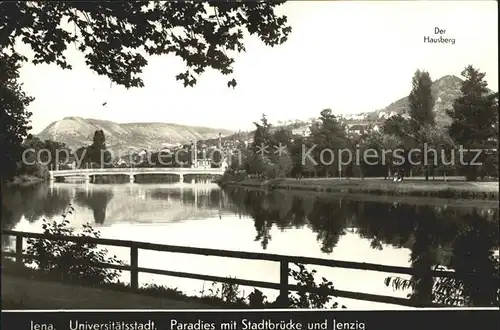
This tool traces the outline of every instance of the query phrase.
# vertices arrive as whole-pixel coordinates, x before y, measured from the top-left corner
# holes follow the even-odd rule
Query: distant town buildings
[[[341,114],[343,115],[339,115],[338,117],[345,120],[364,120],[366,119],[366,115],[364,114]]]
[[[216,167],[227,168],[231,162],[230,158],[234,151],[243,148],[249,148],[254,141],[253,134],[244,133],[223,138],[220,132],[217,138],[204,141],[192,141],[187,144],[182,144],[162,143],[154,149],[149,148],[138,151],[131,151],[130,155],[133,155],[134,163],[147,162],[149,157],[157,153],[161,153],[162,160],[169,155],[173,157],[177,153],[181,152],[180,157],[184,163],[182,166],[187,166],[193,168],[207,168]],[[355,115],[341,115],[337,116],[345,128],[346,132],[349,136],[358,136],[372,132],[380,132],[382,120],[375,120],[365,119],[365,114],[357,114]],[[299,136],[307,138],[311,136],[311,125],[318,121],[318,118],[314,118],[309,121],[298,121],[292,122],[291,126],[285,128],[295,137]],[[131,160],[130,156],[125,156],[113,163],[117,166],[121,166],[129,164]],[[217,152],[221,154],[222,158],[216,156]]]
[[[401,111],[396,111],[394,110],[390,112],[380,112],[378,115],[379,120],[384,120],[388,119],[392,117],[400,114],[402,117],[408,119],[409,117],[409,115],[403,112],[404,109],[399,110]]]
[[[204,158],[202,159],[197,159],[195,163],[195,164],[192,165],[192,167],[199,168],[205,168],[203,169],[210,168],[212,163],[212,162],[210,158]]]
[[[346,129],[346,133],[353,135],[362,135],[372,131],[378,132],[381,128],[380,123],[368,121],[355,122],[351,121],[351,122],[344,123],[345,129]]]
[[[191,142],[190,147],[190,153],[191,157],[190,166],[193,168],[204,168],[217,167],[226,168],[229,166],[228,158],[227,160],[229,150],[235,147],[232,143],[228,141],[222,142],[222,135],[223,134],[219,133],[218,139],[216,145],[209,146],[205,143],[199,145],[195,142]],[[216,154],[221,155],[216,158]],[[240,141],[235,141],[238,143]]]

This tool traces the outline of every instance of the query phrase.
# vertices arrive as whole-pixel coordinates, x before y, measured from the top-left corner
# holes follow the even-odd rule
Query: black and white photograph
[[[500,308],[498,117],[498,3],[492,1],[213,1],[0,1],[0,40],[2,309],[15,311],[66,310],[251,310],[419,311],[423,309]],[[200,323],[187,326],[172,319],[165,328],[148,323],[120,327],[109,324],[91,327],[73,319],[67,329],[142,330],[220,329]],[[302,329],[365,329],[365,323],[309,324]],[[221,329],[290,329],[278,324],[242,323],[240,327],[224,325]],[[31,322],[31,330],[59,330],[63,327]]]

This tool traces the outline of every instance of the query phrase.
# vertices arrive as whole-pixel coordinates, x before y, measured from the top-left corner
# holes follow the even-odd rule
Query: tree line
[[[208,4],[197,2],[177,3],[173,2],[101,3],[89,3],[85,4],[70,2],[45,3],[25,2],[0,2],[0,20],[3,24],[0,36],[0,141],[1,183],[7,182],[26,171],[19,166],[24,149],[23,142],[29,135],[31,114],[27,109],[34,99],[25,93],[19,80],[19,71],[23,63],[30,62],[34,64],[54,64],[63,69],[73,69],[64,53],[71,45],[84,56],[87,67],[99,75],[104,75],[118,85],[128,88],[143,87],[142,70],[149,63],[145,56],[172,54],[184,60],[187,68],[174,77],[186,87],[195,86],[199,77],[209,68],[226,75],[233,75],[236,54],[245,50],[244,31],[258,37],[265,45],[270,47],[283,44],[292,30],[287,21],[287,17],[276,13],[275,8],[285,1],[255,3],[234,2],[212,2]],[[33,55],[30,60],[19,51],[21,44],[31,50]],[[89,161],[96,160],[96,147],[89,148]],[[236,88],[237,81],[229,76],[226,87]],[[193,49],[186,51],[186,45],[191,45]],[[37,167],[46,173],[47,167]],[[187,19],[178,19],[179,14]]]
[[[209,66],[224,74],[232,73],[233,59],[222,49],[244,49],[241,34],[233,35],[227,34],[227,28],[244,28],[258,35],[268,46],[284,43],[291,30],[287,25],[286,17],[276,15],[273,8],[280,3],[243,4],[215,3],[209,4],[216,9],[215,16],[224,18],[225,27],[213,28],[213,17],[204,16],[205,8],[200,4],[184,4],[178,8],[173,4],[156,4],[152,9],[143,4],[124,4],[119,6],[107,4],[93,4],[83,8],[77,4],[42,4],[43,9],[28,3],[0,3],[0,18],[5,18],[7,28],[0,39],[0,70],[1,140],[2,183],[24,170],[18,166],[24,149],[23,142],[31,129],[30,122],[31,114],[27,109],[34,99],[24,92],[19,81],[19,69],[28,59],[16,50],[16,38],[22,37],[21,42],[30,46],[35,54],[32,63],[53,63],[67,69],[72,69],[62,52],[73,43],[87,57],[87,64],[92,70],[105,75],[116,83],[126,87],[139,87],[143,85],[140,74],[147,62],[138,52],[133,56],[117,46],[120,40],[127,40],[127,49],[136,51],[147,42],[151,45],[149,51],[155,54],[173,52],[187,61],[188,71],[175,77],[187,86],[193,86],[198,76]],[[294,136],[285,129],[272,130],[265,116],[256,125],[253,144],[249,146],[237,146],[244,159],[232,164],[229,174],[233,175],[243,173],[269,177],[306,176],[390,176],[394,171],[423,173],[427,178],[435,172],[465,175],[470,180],[490,176],[497,176],[498,162],[497,154],[498,134],[498,94],[489,92],[483,73],[469,65],[462,73],[464,77],[460,95],[449,112],[453,124],[443,130],[436,125],[433,110],[434,102],[431,91],[432,81],[427,71],[417,71],[413,78],[413,86],[409,97],[410,117],[396,116],[387,119],[380,132],[369,132],[357,137],[348,136],[341,122],[329,109],[323,110],[318,121],[311,126],[311,137]],[[483,166],[450,165],[442,163],[420,166],[409,166],[408,160],[400,167],[389,158],[385,164],[371,165],[363,160],[343,166],[345,159],[328,159],[322,164],[316,164],[308,157],[304,163],[301,156],[303,146],[309,148],[316,146],[311,157],[317,159],[325,148],[353,150],[357,148],[382,150],[402,148],[404,158],[410,158],[408,150],[425,145],[453,152],[461,144],[466,150],[477,149],[484,150],[475,162],[482,162]],[[202,38],[197,34],[189,34],[178,40],[168,49],[163,49],[171,34],[159,35],[151,26],[165,24],[172,19],[181,28],[192,32],[201,27],[209,27],[211,38]],[[86,149],[85,162],[99,161],[104,142],[104,135],[95,137],[93,145],[75,152],[80,156]],[[175,10],[189,10],[200,13],[196,21],[179,22],[173,18]],[[138,35],[122,26],[114,26],[110,17],[135,18],[128,22],[132,27],[146,32]],[[258,151],[264,143],[271,150],[284,145],[288,153],[260,155]],[[59,23],[69,17],[79,27],[71,33],[62,29]],[[180,45],[186,41],[200,43],[194,54],[186,54]],[[99,31],[108,48],[105,52],[95,38],[87,38],[89,31]],[[475,159],[474,151],[465,152],[465,163]],[[235,88],[236,82],[232,79],[227,85]],[[106,15],[93,15],[105,9]],[[46,39],[38,38],[40,34],[46,35]],[[260,22],[263,16],[269,20]],[[110,156],[104,151],[104,159]]]
[[[457,175],[464,176],[470,181],[488,177],[498,177],[498,93],[490,92],[484,79],[485,74],[471,66],[467,66],[462,73],[463,79],[460,96],[446,112],[451,119],[451,124],[443,128],[436,124],[434,108],[435,102],[431,89],[432,81],[428,72],[417,70],[412,79],[412,89],[409,95],[409,113],[392,116],[384,121],[380,130],[368,130],[357,136],[350,135],[341,120],[333,114],[331,108],[321,111],[319,119],[310,126],[311,135],[307,136],[295,135],[283,128],[274,129],[263,113],[260,122],[256,123],[252,145],[239,150],[243,157],[233,157],[231,165],[226,174],[227,179],[243,178],[252,175],[262,178],[275,178],[311,176],[320,177],[391,177],[396,171],[407,176],[422,175],[428,180],[431,175]],[[368,149],[377,151],[369,161],[364,157],[357,159],[348,159],[360,155],[364,155]],[[352,152],[341,154],[325,153],[324,149],[335,150],[348,150]],[[399,161],[389,151],[400,150]],[[417,148],[421,153],[410,152]],[[434,152],[424,152],[431,149],[438,151]]]
[[[431,91],[432,81],[428,72],[417,70],[412,79],[412,89],[409,95],[409,114],[393,116],[385,120],[378,131],[368,129],[358,136],[349,134],[341,120],[333,114],[332,109],[324,109],[317,120],[309,127],[311,134],[307,136],[293,134],[289,128],[275,128],[268,121],[265,114],[256,124],[252,144],[240,143],[232,146],[238,150],[237,157],[230,157],[230,166],[225,176],[233,179],[254,175],[260,178],[301,177],[390,177],[397,171],[407,176],[422,175],[427,179],[432,175],[461,175],[472,181],[481,178],[498,176],[498,93],[490,93],[484,78],[485,74],[468,65],[463,71],[462,94],[447,111],[452,123],[444,129],[436,124],[434,109],[435,101]],[[13,144],[12,153],[19,154],[28,149],[35,151],[27,154],[26,163],[12,157],[9,152],[2,155],[16,165],[3,174],[26,174],[45,177],[48,169],[74,162],[81,167],[92,167],[111,166],[111,153],[107,150],[105,136],[102,130],[95,131],[92,144],[78,148],[74,153],[63,143],[49,140],[42,141],[31,134],[22,142],[22,134],[26,134],[29,127],[25,125],[25,129],[11,130],[10,138],[1,142]],[[163,154],[155,151],[142,160],[137,153],[129,156],[136,166],[162,166],[175,167],[188,166],[193,163],[192,145],[186,144],[178,150]],[[352,159],[368,150],[375,150],[377,155],[368,162],[365,158]],[[410,155],[410,150],[415,149],[437,149],[438,153],[429,152],[426,157],[421,153]],[[351,151],[351,156],[344,154],[321,153],[326,149]],[[402,162],[397,163],[394,154],[384,152],[396,149],[401,151]],[[30,113],[23,110],[23,115],[18,115],[18,121],[29,122]],[[222,153],[214,152],[212,166],[222,161]],[[197,141],[198,158],[206,157],[202,149],[203,141]],[[465,163],[458,163],[458,146],[464,147],[463,159]],[[473,160],[484,164],[480,166],[467,165]],[[32,163],[35,156],[45,167]],[[30,97],[25,97],[25,104],[31,102]],[[476,149],[483,150],[477,157]],[[20,88],[14,83],[10,88]],[[20,91],[18,97],[23,98]]]
[[[148,61],[142,56],[144,49],[148,55],[174,54],[185,61],[187,70],[174,77],[186,86],[194,86],[206,69],[211,68],[225,75],[232,75],[235,53],[245,51],[243,30],[256,35],[268,46],[280,45],[286,41],[292,29],[287,22],[287,17],[278,15],[274,9],[285,1],[256,3],[213,2],[208,5],[214,12],[209,14],[203,3],[125,3],[121,4],[95,3],[84,5],[64,2],[54,3],[0,2],[0,20],[6,24],[0,38],[0,105],[1,109],[0,160],[2,164],[1,181],[8,181],[25,170],[19,163],[24,150],[23,141],[29,136],[31,114],[27,109],[34,99],[23,91],[19,79],[19,68],[29,59],[17,50],[20,43],[30,47],[34,54],[32,64],[55,64],[64,69],[72,68],[63,52],[72,45],[85,56],[87,66],[95,72],[106,76],[113,82],[127,88],[144,86],[140,73]],[[498,95],[488,93],[483,74],[469,65],[462,74],[465,78],[461,96],[455,103],[450,115],[453,121],[446,131],[436,127],[432,108],[434,101],[430,92],[431,81],[427,71],[417,72],[413,79],[413,87],[410,97],[410,120],[401,116],[391,117],[384,125],[382,132],[372,132],[356,138],[346,136],[344,129],[331,110],[322,110],[320,120],[311,126],[311,137],[297,137],[284,130],[273,132],[265,117],[256,126],[253,143],[250,147],[238,146],[244,157],[242,162],[232,165],[228,174],[233,175],[243,173],[269,177],[312,175],[321,176],[390,176],[391,171],[424,171],[426,177],[436,171],[458,173],[472,180],[482,177],[496,175],[498,166],[496,147],[498,143]],[[480,156],[483,166],[453,166],[442,164],[435,166],[395,168],[394,164],[373,166],[361,161],[359,166],[338,167],[339,160],[326,161],[329,165],[298,161],[303,142],[307,146],[317,145],[316,154],[325,147],[340,149],[345,148],[353,149],[357,145],[365,149],[375,147],[379,149],[400,146],[407,150],[426,143],[452,150],[457,145],[462,145],[467,149],[486,149],[491,151]],[[289,154],[259,156],[256,152],[262,143],[268,143],[269,148],[286,145]],[[86,150],[86,162],[92,163],[100,158],[102,142],[75,152],[80,155]],[[175,17],[179,11],[190,14],[191,19],[179,20]],[[228,78],[227,87],[236,87],[236,80]],[[74,29],[65,29],[63,22],[72,22]],[[190,32],[178,35],[171,34],[174,29]],[[192,52],[185,52],[185,44],[194,45]],[[476,157],[469,151],[464,159],[468,161]]]
[[[29,133],[27,137],[20,145],[24,157],[16,162],[17,164],[18,173],[34,174],[42,168],[51,169],[67,169],[68,165],[74,162],[82,167],[92,166],[90,165],[99,166],[110,163],[112,155],[106,146],[104,131],[100,130],[96,130],[93,137],[93,141],[90,145],[80,147],[73,152],[65,143],[54,141],[49,139],[43,140]]]

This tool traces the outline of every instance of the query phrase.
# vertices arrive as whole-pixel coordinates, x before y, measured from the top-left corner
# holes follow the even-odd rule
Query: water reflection
[[[281,228],[292,227],[296,224],[301,227],[306,223],[316,234],[323,253],[331,254],[348,228],[355,228],[360,236],[371,240],[371,248],[382,250],[385,243],[399,248],[404,247],[411,250],[409,261],[418,274],[410,279],[416,284],[409,297],[425,304],[435,301],[435,283],[431,274],[436,265],[441,265],[455,270],[461,274],[464,294],[473,306],[483,306],[498,305],[498,259],[493,256],[499,245],[498,208],[454,208],[443,206],[414,205],[391,203],[359,202],[336,200],[324,197],[313,197],[305,198],[285,193],[277,192],[271,195],[261,192],[236,189],[229,192],[231,198],[239,208],[243,208],[254,218],[258,235],[255,239],[260,240],[264,249],[269,245],[271,237],[268,233],[274,224]],[[466,275],[474,272],[482,275],[472,277]]]
[[[51,218],[62,213],[67,207],[71,200],[71,195],[69,190],[65,189],[51,190],[48,185],[39,185],[32,187],[18,187],[11,189],[2,191],[2,229],[10,229],[23,218],[31,222],[33,222],[43,217]]]
[[[78,205],[89,208],[93,213],[93,219],[96,224],[100,225],[104,224],[106,216],[106,210],[107,206],[113,197],[114,196],[113,191],[109,190],[97,191],[92,190],[92,191],[87,190],[85,191],[79,190],[75,190],[74,202]]]
[[[441,265],[460,271],[464,294],[473,305],[490,306],[495,299],[498,282],[493,282],[491,274],[498,276],[498,263],[494,262],[492,251],[498,250],[498,206],[470,207],[455,207],[444,205],[419,205],[348,200],[323,196],[285,192],[270,193],[237,189],[223,191],[215,185],[161,184],[87,185],[83,184],[55,184],[52,188],[44,185],[28,188],[20,188],[4,191],[2,201],[2,228],[31,231],[41,231],[41,218],[57,219],[71,202],[76,211],[68,218],[75,229],[89,221],[101,231],[103,237],[116,238],[167,244],[250,251],[298,255],[414,267],[419,275],[412,278],[415,286],[411,292],[394,292],[383,284],[388,274],[317,267],[318,272],[332,280],[338,289],[405,297],[409,293],[413,299],[424,302],[436,299],[436,285],[429,274],[435,265]],[[144,251],[140,255],[141,266],[221,276],[233,276],[255,280],[276,282],[278,278],[278,266],[270,263],[170,254],[161,254]],[[189,280],[142,275],[139,281],[163,283],[181,288],[190,293],[198,293],[202,286]],[[372,303],[339,301],[351,308],[378,308]],[[129,251],[117,249],[110,252],[127,261]],[[483,277],[469,277],[464,274],[478,271]],[[2,241],[3,247],[10,242]]]
[[[498,246],[498,208],[494,207],[472,208],[449,207],[445,205],[439,206],[418,205],[333,199],[326,196],[298,196],[280,192],[270,194],[258,191],[249,191],[241,189],[227,190],[234,207],[239,213],[248,214],[254,218],[259,239],[267,238],[267,243],[262,246],[269,245],[270,237],[262,233],[274,225],[282,229],[307,226],[317,233],[317,238],[321,245],[321,250],[326,253],[331,253],[347,229],[355,229],[360,236],[371,239],[373,248],[382,249],[382,244],[388,244],[400,248],[411,248],[413,245],[431,247],[436,244],[441,248],[448,246],[456,238],[462,228],[464,222],[471,217],[477,218],[477,222],[484,223],[488,230],[484,233],[495,237]],[[416,244],[416,237],[420,238]]]

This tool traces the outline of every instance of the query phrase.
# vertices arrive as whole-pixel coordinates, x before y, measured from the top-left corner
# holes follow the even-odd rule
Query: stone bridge
[[[92,176],[113,175],[128,175],[131,183],[135,181],[135,175],[142,174],[161,174],[178,175],[181,183],[184,179],[184,175],[223,175],[225,169],[221,168],[99,168],[95,169],[84,169],[62,170],[56,170],[50,171],[50,178],[52,182],[58,177],[81,177],[85,178],[86,182],[90,182]]]

